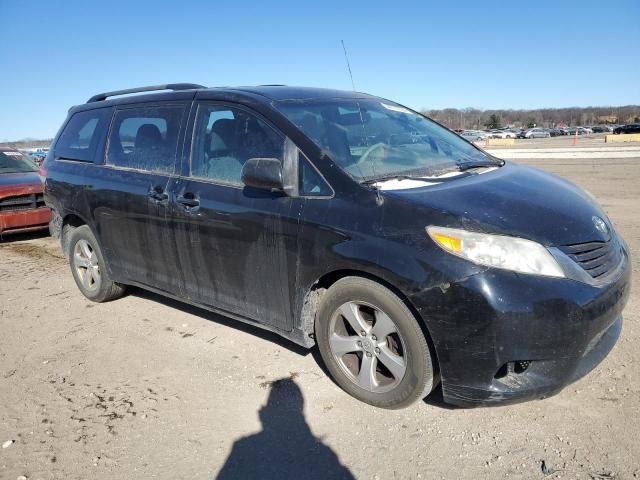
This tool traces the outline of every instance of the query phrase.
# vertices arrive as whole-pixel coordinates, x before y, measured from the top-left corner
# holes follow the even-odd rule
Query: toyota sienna
[[[45,202],[53,211],[51,230],[59,237],[78,288],[90,301],[102,302],[119,298],[131,284],[273,331],[307,348],[316,345],[329,373],[340,387],[358,399],[378,407],[401,408],[428,395],[440,382],[445,403],[473,406],[515,402],[552,395],[594,368],[611,350],[621,331],[623,308],[629,295],[630,275],[628,248],[594,198],[571,182],[539,170],[496,158],[422,115],[395,102],[365,94],[324,89],[278,86],[207,88],[191,84],[172,84],[97,94],[83,105],[72,107],[44,162]]]

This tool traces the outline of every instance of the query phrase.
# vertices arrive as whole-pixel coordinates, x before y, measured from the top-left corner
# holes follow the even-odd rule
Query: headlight
[[[524,273],[558,277],[564,277],[564,273],[550,252],[543,246],[535,242],[521,238],[479,233],[443,227],[429,226],[426,230],[435,243],[444,250],[448,252],[477,264]]]

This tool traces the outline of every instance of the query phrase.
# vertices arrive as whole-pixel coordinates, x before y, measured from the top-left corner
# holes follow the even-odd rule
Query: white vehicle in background
[[[464,139],[474,142],[487,140],[488,136],[487,132],[485,132],[477,130],[463,130],[463,132],[459,135],[464,138],[466,138]]]
[[[488,131],[487,133],[490,139],[491,138],[499,138],[504,139],[511,138],[515,139],[517,134],[509,130],[502,130],[496,129]]]

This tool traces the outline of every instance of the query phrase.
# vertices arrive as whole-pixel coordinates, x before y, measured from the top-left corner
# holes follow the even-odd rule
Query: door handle
[[[199,207],[200,203],[198,198],[191,193],[184,193],[186,194],[180,195],[176,198],[176,202],[184,206],[187,210],[192,210]]]
[[[156,201],[160,202],[168,200],[168,194],[163,191],[160,187],[156,187],[151,189],[148,191],[148,197],[153,200]]]

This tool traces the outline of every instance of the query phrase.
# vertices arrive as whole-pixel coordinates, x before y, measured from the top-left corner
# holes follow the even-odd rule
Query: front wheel
[[[362,401],[378,407],[393,409],[403,408],[428,395],[434,386],[434,371],[431,352],[424,333],[414,316],[401,299],[388,289],[375,282],[360,277],[347,277],[336,282],[325,294],[319,307],[316,322],[316,337],[320,353],[325,364],[336,383],[349,394]]]
[[[125,287],[112,281],[106,268],[102,253],[95,237],[88,226],[84,225],[73,230],[68,243],[68,255],[73,276],[78,287],[85,297],[95,302],[105,302],[121,297],[124,293]]]

